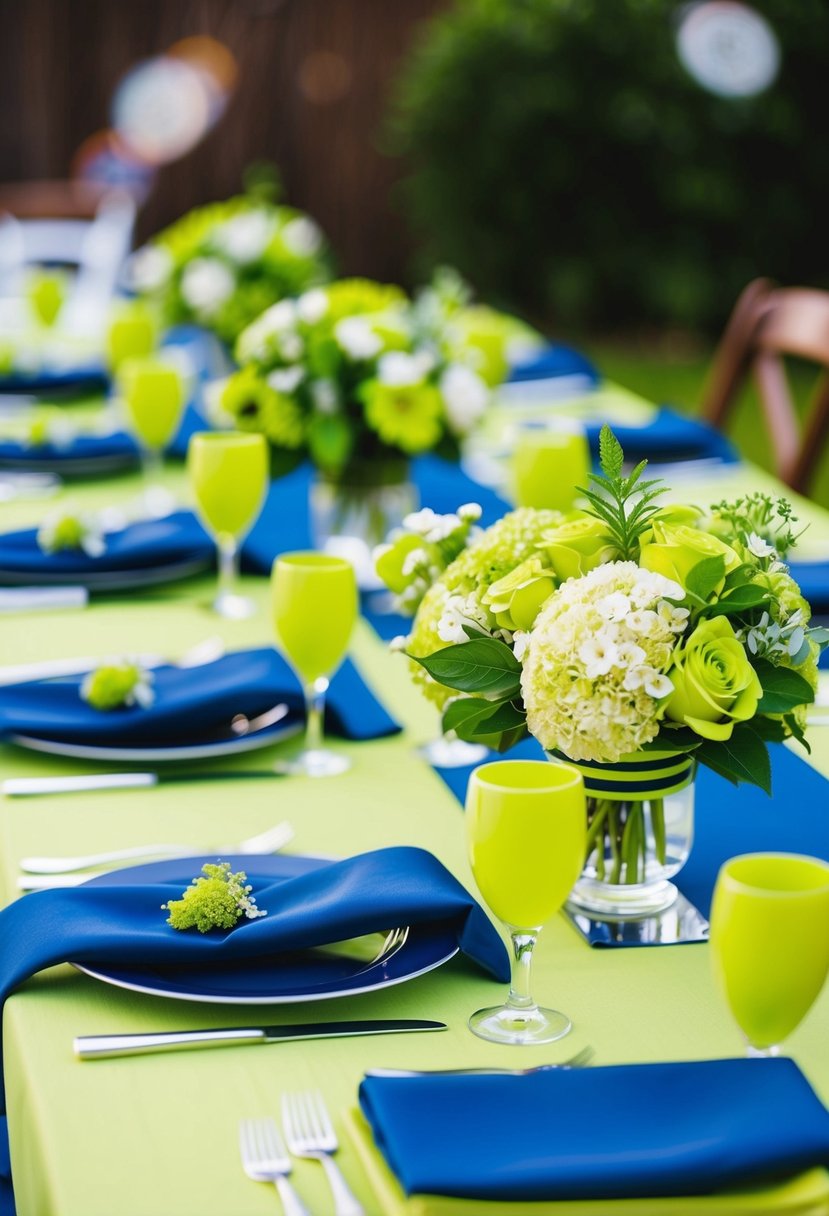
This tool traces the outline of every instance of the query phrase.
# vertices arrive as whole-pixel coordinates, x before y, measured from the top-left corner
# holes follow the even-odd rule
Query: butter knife
[[[76,1037],[73,1042],[74,1052],[80,1059],[88,1060],[157,1052],[227,1045],[359,1036],[405,1032],[437,1031],[447,1029],[446,1024],[438,1021],[411,1019],[377,1019],[358,1021],[346,1021],[253,1027],[210,1029],[191,1031],[138,1034],[86,1036]]]
[[[265,770],[226,770],[214,772],[197,771],[177,772],[129,772],[64,776],[60,777],[14,778],[7,779],[0,783],[0,789],[5,796],[14,797],[91,791],[124,788],[144,788],[171,782],[185,783],[192,782],[276,778],[280,776],[273,769]]]

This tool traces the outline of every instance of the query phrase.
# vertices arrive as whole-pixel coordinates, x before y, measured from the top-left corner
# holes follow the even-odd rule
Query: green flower
[[[93,558],[101,557],[106,547],[102,526],[96,517],[84,514],[75,515],[67,513],[50,515],[41,526],[37,534],[37,544],[44,553],[51,554],[63,551],[81,551]]]
[[[682,588],[686,588],[688,575],[693,568],[707,558],[721,555],[724,560],[724,575],[714,590],[714,594],[719,594],[724,584],[725,576],[742,564],[739,556],[731,547],[715,537],[685,524],[668,524],[658,519],[653,519],[649,537],[647,533],[642,539],[640,562],[641,566],[658,573],[678,583]]]
[[[203,934],[213,928],[232,929],[243,916],[248,919],[255,919],[267,915],[266,911],[257,908],[251,885],[246,884],[247,875],[243,870],[232,874],[229,862],[220,862],[216,864],[205,864],[202,868],[202,875],[193,879],[191,884],[182,894],[182,898],[161,905],[162,910],[167,910],[170,914],[166,921],[174,928],[182,931],[194,927]]]
[[[153,674],[136,662],[124,662],[120,664],[103,665],[86,676],[81,687],[81,697],[96,709],[107,712],[118,708],[136,705],[146,709],[154,700],[154,693],[152,688]]]
[[[432,384],[390,385],[375,379],[363,384],[360,393],[365,406],[366,420],[387,446],[399,448],[410,455],[429,450],[439,441],[443,427],[443,401],[438,391]]]
[[[368,279],[358,278],[351,278],[335,281],[324,289],[328,298],[329,306],[327,317],[333,325],[339,320],[352,315],[378,313],[399,307],[406,303],[405,293],[397,286],[379,283]]]
[[[701,622],[675,655],[675,666],[667,673],[674,687],[666,706],[666,718],[688,726],[705,739],[720,742],[731,738],[735,723],[749,720],[755,715],[762,692],[760,682],[728,620],[721,616]]]
[[[613,559],[615,550],[609,543],[606,526],[596,518],[586,516],[559,524],[544,535],[544,547],[550,557],[558,579],[563,581],[569,578],[582,576],[595,567]]]
[[[773,620],[783,624],[798,611],[802,613],[800,623],[805,626],[809,622],[811,615],[811,607],[802,594],[799,586],[787,571],[780,570],[771,572],[762,571],[755,574],[750,582],[770,592],[770,599],[766,608]]]
[[[482,595],[482,602],[492,611],[499,626],[512,632],[531,629],[542,606],[552,593],[556,585],[553,571],[545,565],[540,555],[534,555],[523,562],[507,575],[490,586]]]
[[[276,446],[293,450],[302,446],[306,433],[305,422],[301,408],[293,398],[272,388],[256,371],[253,366],[248,365],[232,375],[225,383],[220,398],[221,407],[232,416],[239,429],[263,433]]]

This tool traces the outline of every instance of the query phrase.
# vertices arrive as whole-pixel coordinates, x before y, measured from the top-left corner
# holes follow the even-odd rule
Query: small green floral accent
[[[102,527],[97,519],[88,515],[63,514],[51,516],[45,520],[37,534],[37,544],[44,553],[51,554],[66,550],[79,550],[94,558],[103,555],[106,546]]]
[[[103,665],[87,675],[81,686],[81,697],[96,709],[106,711],[137,705],[145,709],[154,701],[154,693],[152,688],[153,674],[137,663],[125,661],[121,664]]]
[[[232,873],[230,863],[218,862],[214,864],[207,863],[202,868],[202,875],[194,878],[179,900],[172,900],[160,907],[170,913],[166,922],[179,931],[194,928],[203,934],[214,928],[231,930],[242,917],[252,920],[267,915],[266,911],[258,908],[245,872]]]

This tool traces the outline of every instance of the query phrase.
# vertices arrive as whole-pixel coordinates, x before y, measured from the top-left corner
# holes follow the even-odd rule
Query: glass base
[[[777,1044],[766,1047],[759,1047],[747,1042],[746,1053],[747,1058],[771,1058],[779,1056],[780,1052],[780,1045]]]
[[[255,614],[257,610],[255,602],[248,598],[237,594],[225,592],[218,595],[212,604],[212,610],[217,614],[227,619],[238,620],[247,619]]]
[[[446,768],[463,767],[481,763],[487,759],[490,751],[483,745],[470,743],[457,738],[452,739],[441,735],[419,749],[420,753],[433,767]]]
[[[294,775],[312,777],[324,777],[335,776],[345,772],[351,767],[351,762],[348,758],[337,753],[322,749],[315,749],[302,752],[291,760],[278,762],[275,766],[275,772],[282,775]]]
[[[639,884],[611,884],[587,877],[582,877],[577,882],[567,902],[576,910],[587,910],[593,917],[614,919],[635,918],[655,915],[671,907],[677,901],[678,891],[674,884],[665,880]]]
[[[470,1030],[479,1037],[495,1043],[518,1045],[544,1044],[556,1041],[569,1033],[573,1023],[562,1013],[551,1009],[535,1006],[524,1011],[507,1005],[479,1010],[470,1017],[468,1023]]]

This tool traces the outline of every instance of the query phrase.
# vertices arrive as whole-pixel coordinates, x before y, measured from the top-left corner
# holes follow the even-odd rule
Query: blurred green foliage
[[[456,264],[481,295],[540,324],[623,330],[654,322],[717,332],[746,282],[761,273],[785,282],[829,287],[829,250],[823,225],[829,194],[827,78],[829,74],[829,4],[824,0],[752,0],[778,36],[782,54],[780,74],[768,91],[748,99],[727,99],[705,91],[686,73],[675,51],[675,34],[682,6],[664,0],[462,0],[429,24],[402,75],[389,118],[389,147],[409,159],[410,171],[402,186],[404,205],[423,238],[426,259]]]

